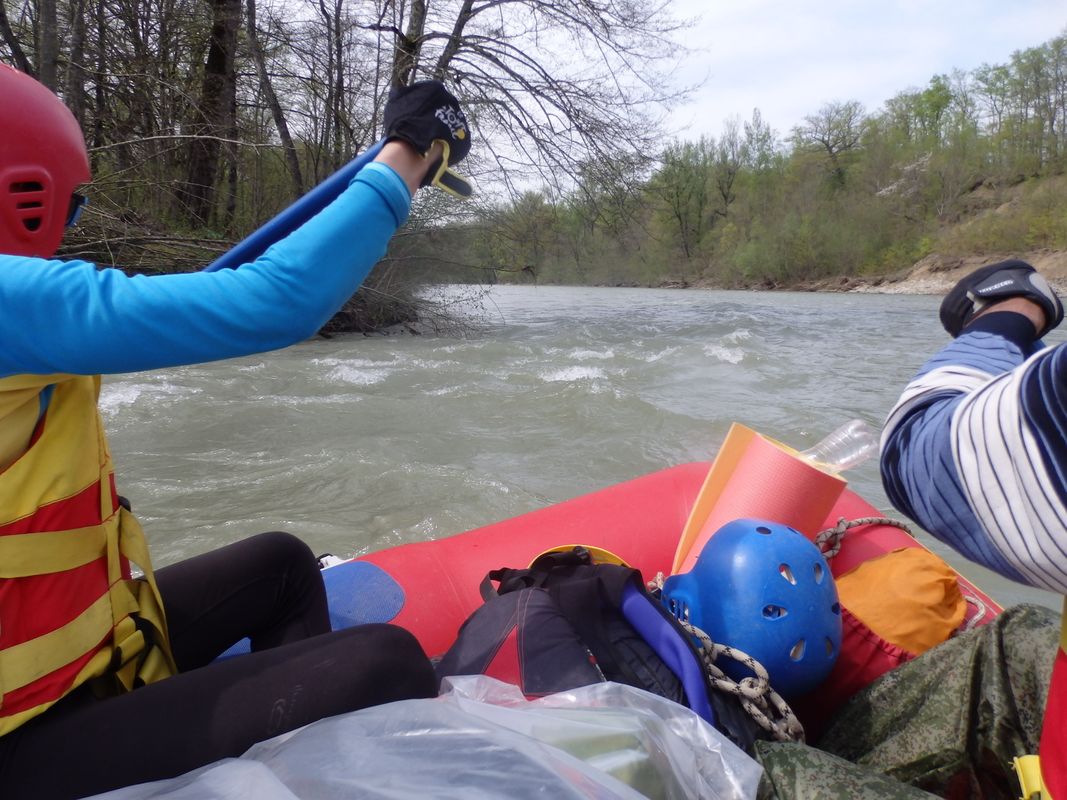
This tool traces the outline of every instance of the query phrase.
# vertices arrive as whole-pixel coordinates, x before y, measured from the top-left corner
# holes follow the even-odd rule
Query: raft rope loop
[[[827,529],[817,534],[814,541],[829,562],[840,550],[843,537],[849,529],[866,525],[879,525],[897,527],[915,539],[915,535],[908,525],[899,521],[884,517],[866,517],[848,521],[842,516],[835,527]],[[967,632],[977,627],[989,612],[985,602],[960,585],[961,593],[966,602],[975,607],[975,613],[964,620],[957,632]]]
[[[961,592],[966,602],[976,608],[975,614],[964,620],[957,633],[964,633],[977,628],[988,612],[988,607],[981,599],[963,590],[961,586]]]
[[[742,707],[757,724],[771,735],[776,742],[805,742],[805,733],[801,723],[785,700],[771,687],[768,673],[761,663],[742,651],[713,641],[708,634],[685,619],[676,618],[683,629],[699,640],[698,650],[710,683],[713,688],[737,697]],[[756,677],[747,677],[735,682],[715,662],[721,657],[727,657],[739,662],[754,673]],[[658,573],[655,579],[648,582],[648,588],[654,597],[659,597],[665,580],[664,573]]]
[[[815,536],[814,542],[828,561],[840,552],[842,541],[847,531],[853,528],[871,525],[898,527],[914,539],[915,535],[907,524],[885,517],[865,517],[849,521],[842,516],[835,527],[826,529]]]

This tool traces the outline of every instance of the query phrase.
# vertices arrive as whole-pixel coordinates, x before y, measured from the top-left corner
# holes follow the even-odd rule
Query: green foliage
[[[662,155],[662,166],[648,183],[647,193],[653,202],[653,220],[661,236],[660,241],[669,241],[677,246],[677,253],[683,264],[697,258],[699,245],[710,223],[715,142],[709,138],[703,137],[695,143],[670,144]]]
[[[479,241],[476,260],[485,265],[531,265],[540,282],[649,285],[701,282],[721,286],[784,286],[842,275],[874,275],[902,270],[931,253],[961,254],[1018,252],[1034,248],[1067,247],[1067,130],[1067,36],[1060,36],[1045,45],[1014,54],[1009,64],[934,76],[925,87],[896,94],[878,113],[867,115],[856,101],[830,103],[804,119],[784,146],[756,110],[750,121],[729,120],[720,138],[667,143],[651,176],[622,176],[616,164],[588,162],[572,195],[526,194],[488,215],[485,227],[465,229]],[[529,280],[529,274],[500,273],[501,280]]]
[[[979,254],[987,252],[1010,252],[1022,249],[1067,248],[1067,176],[1061,175],[1046,179],[1030,181],[1018,187],[1009,201],[988,210],[946,233],[938,243],[939,249],[960,254]]]

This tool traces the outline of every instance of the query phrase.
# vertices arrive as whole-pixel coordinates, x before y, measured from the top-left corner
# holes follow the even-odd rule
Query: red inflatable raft
[[[461,624],[481,605],[480,585],[489,571],[503,567],[522,568],[548,549],[578,544],[606,549],[640,571],[646,579],[686,571],[706,541],[726,521],[748,516],[789,524],[809,537],[845,522],[876,518],[849,528],[829,563],[835,579],[857,570],[893,563],[905,565],[869,589],[867,578],[850,584],[852,602],[871,616],[851,612],[842,592],[843,639],[833,674],[820,686],[811,712],[817,721],[881,674],[916,656],[880,633],[871,618],[905,619],[913,630],[945,636],[991,621],[1003,609],[993,600],[930,553],[906,531],[885,521],[880,511],[847,488],[844,480],[786,447],[743,426],[734,425],[713,463],[692,463],[673,467],[507,520],[439,540],[403,545],[365,555],[324,572],[335,628],[368,622],[392,622],[414,633],[430,657],[441,656],[454,641]],[[938,562],[931,600],[908,581],[917,573],[916,561]],[[924,551],[910,555],[881,558],[912,547]],[[953,613],[941,615],[939,597],[947,599]]]
[[[349,564],[363,572],[349,577],[361,587],[346,600],[359,608],[354,618],[335,620],[335,626],[363,621],[388,621],[413,631],[430,657],[442,655],[454,641],[460,625],[483,602],[478,588],[488,571],[502,567],[523,567],[544,551],[565,544],[593,545],[613,552],[648,578],[671,571],[679,538],[708,475],[709,463],[692,463],[670,468],[536,511],[440,540],[403,545],[360,557]],[[816,735],[831,714],[860,688],[914,656],[878,636],[843,605],[843,635],[840,654],[830,677],[811,695],[792,704],[811,735]],[[870,560],[904,548],[923,548],[922,544],[900,528],[885,524],[868,524],[850,529],[841,542],[841,550],[829,562],[835,578]],[[956,575],[960,592],[968,604],[960,631],[991,621],[1003,609],[964,577]],[[882,516],[881,512],[850,490],[842,490],[820,530],[834,527],[840,521]],[[332,605],[337,601],[337,582],[325,570]],[[369,614],[366,598],[377,604]]]
[[[667,469],[526,514],[439,540],[402,545],[359,557],[356,561],[375,565],[395,581],[403,591],[402,606],[389,620],[414,632],[429,655],[439,655],[449,648],[461,623],[483,602],[478,587],[488,571],[504,566],[523,567],[544,550],[567,544],[594,545],[612,551],[648,578],[671,570],[677,544],[709,469],[709,463],[691,463]],[[899,528],[886,525],[870,525],[851,530],[844,538],[841,550],[830,562],[834,576],[845,573],[865,561],[896,549],[924,546]],[[882,515],[880,511],[846,488],[822,527],[832,528],[840,518],[853,519]],[[972,597],[965,626],[987,622],[1002,610],[998,604],[960,575],[960,588],[965,597]]]

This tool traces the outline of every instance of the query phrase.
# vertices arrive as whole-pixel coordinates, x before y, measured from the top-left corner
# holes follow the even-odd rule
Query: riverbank
[[[996,254],[962,257],[946,257],[934,254],[923,259],[908,270],[893,275],[870,279],[847,277],[828,282],[815,290],[892,294],[943,294],[950,290],[960,278],[980,267],[1010,258],[1020,258],[1034,266],[1062,294],[1067,293],[1067,251],[1057,250],[1040,250],[1014,254]]]
[[[872,276],[845,275],[795,283],[779,283],[764,281],[747,286],[724,286],[718,283],[700,280],[689,283],[674,281],[659,284],[656,288],[691,288],[710,289],[743,288],[760,291],[849,292],[879,294],[942,295],[948,292],[962,277],[983,266],[1010,259],[1020,259],[1034,266],[1060,294],[1067,295],[1067,250],[1042,249],[1008,254],[990,254],[961,257],[933,254],[919,261],[911,267],[888,275]]]

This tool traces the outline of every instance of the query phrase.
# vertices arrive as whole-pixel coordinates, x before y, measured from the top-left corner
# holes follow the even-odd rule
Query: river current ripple
[[[308,342],[259,357],[106,378],[102,401],[123,494],[130,498],[149,535],[157,567],[264,530],[286,529],[301,535],[316,550],[345,556],[470,529],[672,465],[712,457],[734,420],[802,449],[848,419],[859,417],[878,427],[906,382],[923,361],[947,340],[937,321],[938,298],[921,296],[541,287],[495,287],[483,298],[468,301],[469,289],[440,288],[472,322],[463,336],[348,336]],[[960,559],[927,537],[923,540],[1004,604],[1028,601],[1060,608],[1053,596],[1015,585]],[[890,512],[873,460],[848,473],[850,485],[878,507]]]

